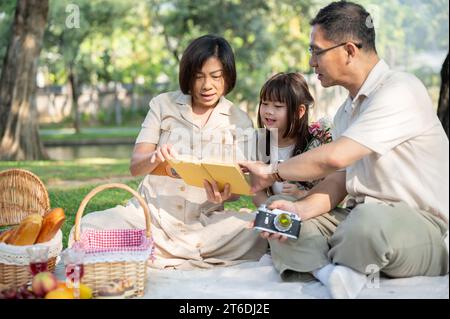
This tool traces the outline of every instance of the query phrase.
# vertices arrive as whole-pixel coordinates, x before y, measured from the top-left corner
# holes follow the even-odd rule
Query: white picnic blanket
[[[270,255],[265,255],[260,261],[243,263],[232,267],[221,267],[205,270],[162,270],[148,269],[148,281],[144,298],[149,299],[325,299],[330,298],[326,288],[318,281],[308,283],[292,282],[283,282],[273,267]],[[417,277],[397,279],[389,279],[381,277],[377,285],[375,281],[371,283],[372,287],[364,288],[359,297],[365,299],[449,299],[449,275],[438,277]],[[61,269],[56,273],[61,275]]]

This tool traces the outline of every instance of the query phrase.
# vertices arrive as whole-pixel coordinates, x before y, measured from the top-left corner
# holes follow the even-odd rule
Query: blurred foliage
[[[165,71],[175,89],[177,85],[176,77],[178,68],[177,63],[181,57],[182,51],[192,39],[206,33],[221,35],[229,41],[235,51],[238,74],[237,86],[230,96],[232,100],[239,102],[256,100],[261,86],[266,78],[275,71],[287,67],[308,71],[307,59],[297,59],[298,51],[306,52],[308,44],[307,32],[300,32],[300,26],[306,27],[310,18],[305,14],[306,20],[300,20],[297,13],[305,12],[311,1],[273,0],[266,1],[252,0],[241,1],[237,0],[199,0],[194,2],[182,0],[169,1],[157,0],[148,0],[148,7],[155,23],[159,27],[164,38],[166,47],[174,58],[169,65],[171,69]]]
[[[427,1],[411,0],[388,0],[380,2],[375,2],[371,0],[362,0],[357,1],[364,6],[373,16],[376,30],[376,42],[379,54],[392,66],[403,66],[409,71],[413,72],[415,70],[409,68],[411,61],[416,53],[425,52],[430,52],[440,50],[448,51],[449,39],[449,11],[448,0],[431,0]]]
[[[269,75],[281,71],[311,72],[308,62],[309,21],[329,0],[195,0],[132,0],[128,1],[114,0],[52,0],[50,4],[49,21],[40,60],[40,70],[44,73],[46,85],[66,85],[69,69],[76,74],[80,85],[93,85],[99,87],[110,87],[115,83],[122,83],[135,94],[146,93],[152,95],[178,88],[178,63],[184,49],[190,41],[199,36],[208,33],[224,36],[235,50],[238,76],[237,86],[228,98],[252,110],[256,106],[259,89]],[[410,62],[417,53],[448,49],[448,0],[433,0],[425,2],[417,0],[389,0],[381,2],[373,0],[357,0],[374,15],[377,35],[377,46],[380,56],[393,66],[404,66],[407,70]],[[0,60],[4,56],[15,6],[15,0],[1,0],[0,5]],[[68,9],[72,4],[79,9],[79,28],[70,28],[67,22],[73,12]],[[434,84],[435,78],[428,70],[420,69],[417,73],[425,83]]]
[[[9,39],[9,35],[11,31],[11,26],[13,21],[16,4],[16,0],[2,0],[0,3],[0,72],[3,65],[3,59],[6,53],[8,43]]]

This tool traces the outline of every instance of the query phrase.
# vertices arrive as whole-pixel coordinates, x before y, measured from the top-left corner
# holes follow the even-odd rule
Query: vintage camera
[[[258,209],[255,219],[254,224],[254,228],[258,230],[273,233],[278,233],[291,238],[297,239],[299,235],[301,226],[301,220],[299,216],[293,213],[277,209],[271,210],[266,207],[266,205],[261,205]]]

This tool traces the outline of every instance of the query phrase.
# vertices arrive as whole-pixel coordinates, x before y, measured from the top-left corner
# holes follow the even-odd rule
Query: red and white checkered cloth
[[[75,245],[85,251],[86,254],[93,253],[99,253],[136,251],[135,252],[151,250],[153,247],[153,240],[146,237],[146,230],[134,229],[122,229],[118,230],[87,230],[83,231],[79,242],[75,243]]]

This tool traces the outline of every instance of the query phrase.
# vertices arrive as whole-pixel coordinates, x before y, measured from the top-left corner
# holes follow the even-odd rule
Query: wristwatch
[[[274,168],[273,174],[272,172],[272,175],[276,182],[280,182],[281,183],[286,181],[286,180],[282,178],[279,174],[278,165]]]

